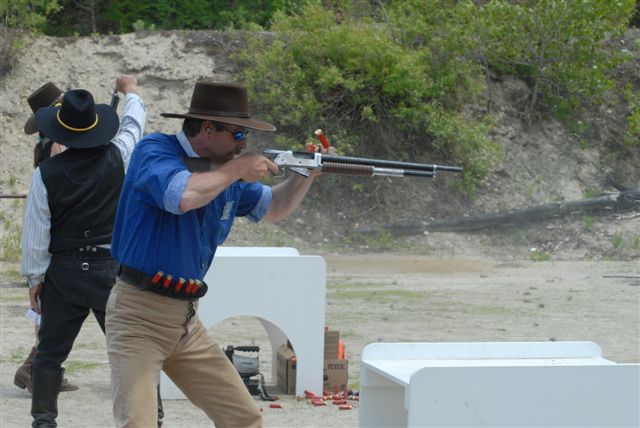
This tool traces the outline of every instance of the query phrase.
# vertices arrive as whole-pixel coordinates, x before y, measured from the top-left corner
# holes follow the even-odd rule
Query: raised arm
[[[137,84],[137,80],[134,76],[126,75],[121,75],[116,80],[116,90],[121,93],[125,94],[125,100],[124,109],[120,123],[119,131],[112,141],[120,150],[126,170],[133,150],[136,144],[142,136],[144,131],[146,120],[146,112],[143,100],[139,97],[139,90]]]

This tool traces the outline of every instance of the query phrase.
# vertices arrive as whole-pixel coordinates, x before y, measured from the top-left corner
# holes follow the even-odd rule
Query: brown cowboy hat
[[[198,80],[195,85],[188,112],[183,114],[173,113],[161,113],[161,116],[173,118],[192,118],[236,125],[252,129],[271,132],[277,130],[274,126],[266,122],[252,118],[249,112],[248,93],[246,87],[238,84],[222,83],[205,80]]]
[[[118,115],[112,107],[106,104],[95,104],[94,99],[91,93],[82,89],[66,91],[61,104],[51,107],[40,108],[35,114],[37,126],[40,132],[53,141],[72,148],[86,149],[108,144],[118,131],[119,125]]]
[[[40,108],[50,106],[61,99],[63,92],[51,82],[48,82],[32,93],[27,99],[31,109],[35,113]],[[25,134],[30,135],[38,132],[38,128],[36,122],[34,113],[27,120],[24,126],[24,130]]]

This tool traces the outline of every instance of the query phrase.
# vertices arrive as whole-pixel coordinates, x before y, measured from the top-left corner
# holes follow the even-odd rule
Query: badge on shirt
[[[230,218],[233,207],[233,201],[228,201],[225,205],[223,209],[223,212],[221,218],[222,221],[228,220]]]

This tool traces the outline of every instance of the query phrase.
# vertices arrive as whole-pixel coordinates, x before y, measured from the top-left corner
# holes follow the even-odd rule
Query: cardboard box
[[[338,359],[338,351],[339,345],[340,335],[339,331],[335,331],[325,330],[324,345],[324,359]]]
[[[327,392],[334,393],[342,391],[348,387],[348,359],[326,358],[324,359],[323,382],[323,390]]]
[[[277,385],[282,389],[285,394],[295,394],[296,378],[296,359],[294,351],[286,345],[282,345],[277,352]]]

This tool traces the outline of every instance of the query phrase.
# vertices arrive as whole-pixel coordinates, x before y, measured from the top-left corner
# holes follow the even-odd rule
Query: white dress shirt
[[[27,199],[22,229],[21,249],[22,253],[21,264],[21,276],[27,279],[30,288],[43,282],[45,273],[51,260],[51,255],[48,250],[50,242],[50,236],[51,216],[49,208],[46,188],[43,182],[40,169],[36,168],[33,174]],[[136,94],[130,93],[126,95],[124,109],[118,133],[111,141],[119,148],[126,172],[135,144],[139,141],[143,134],[146,120],[146,113],[143,100]]]

